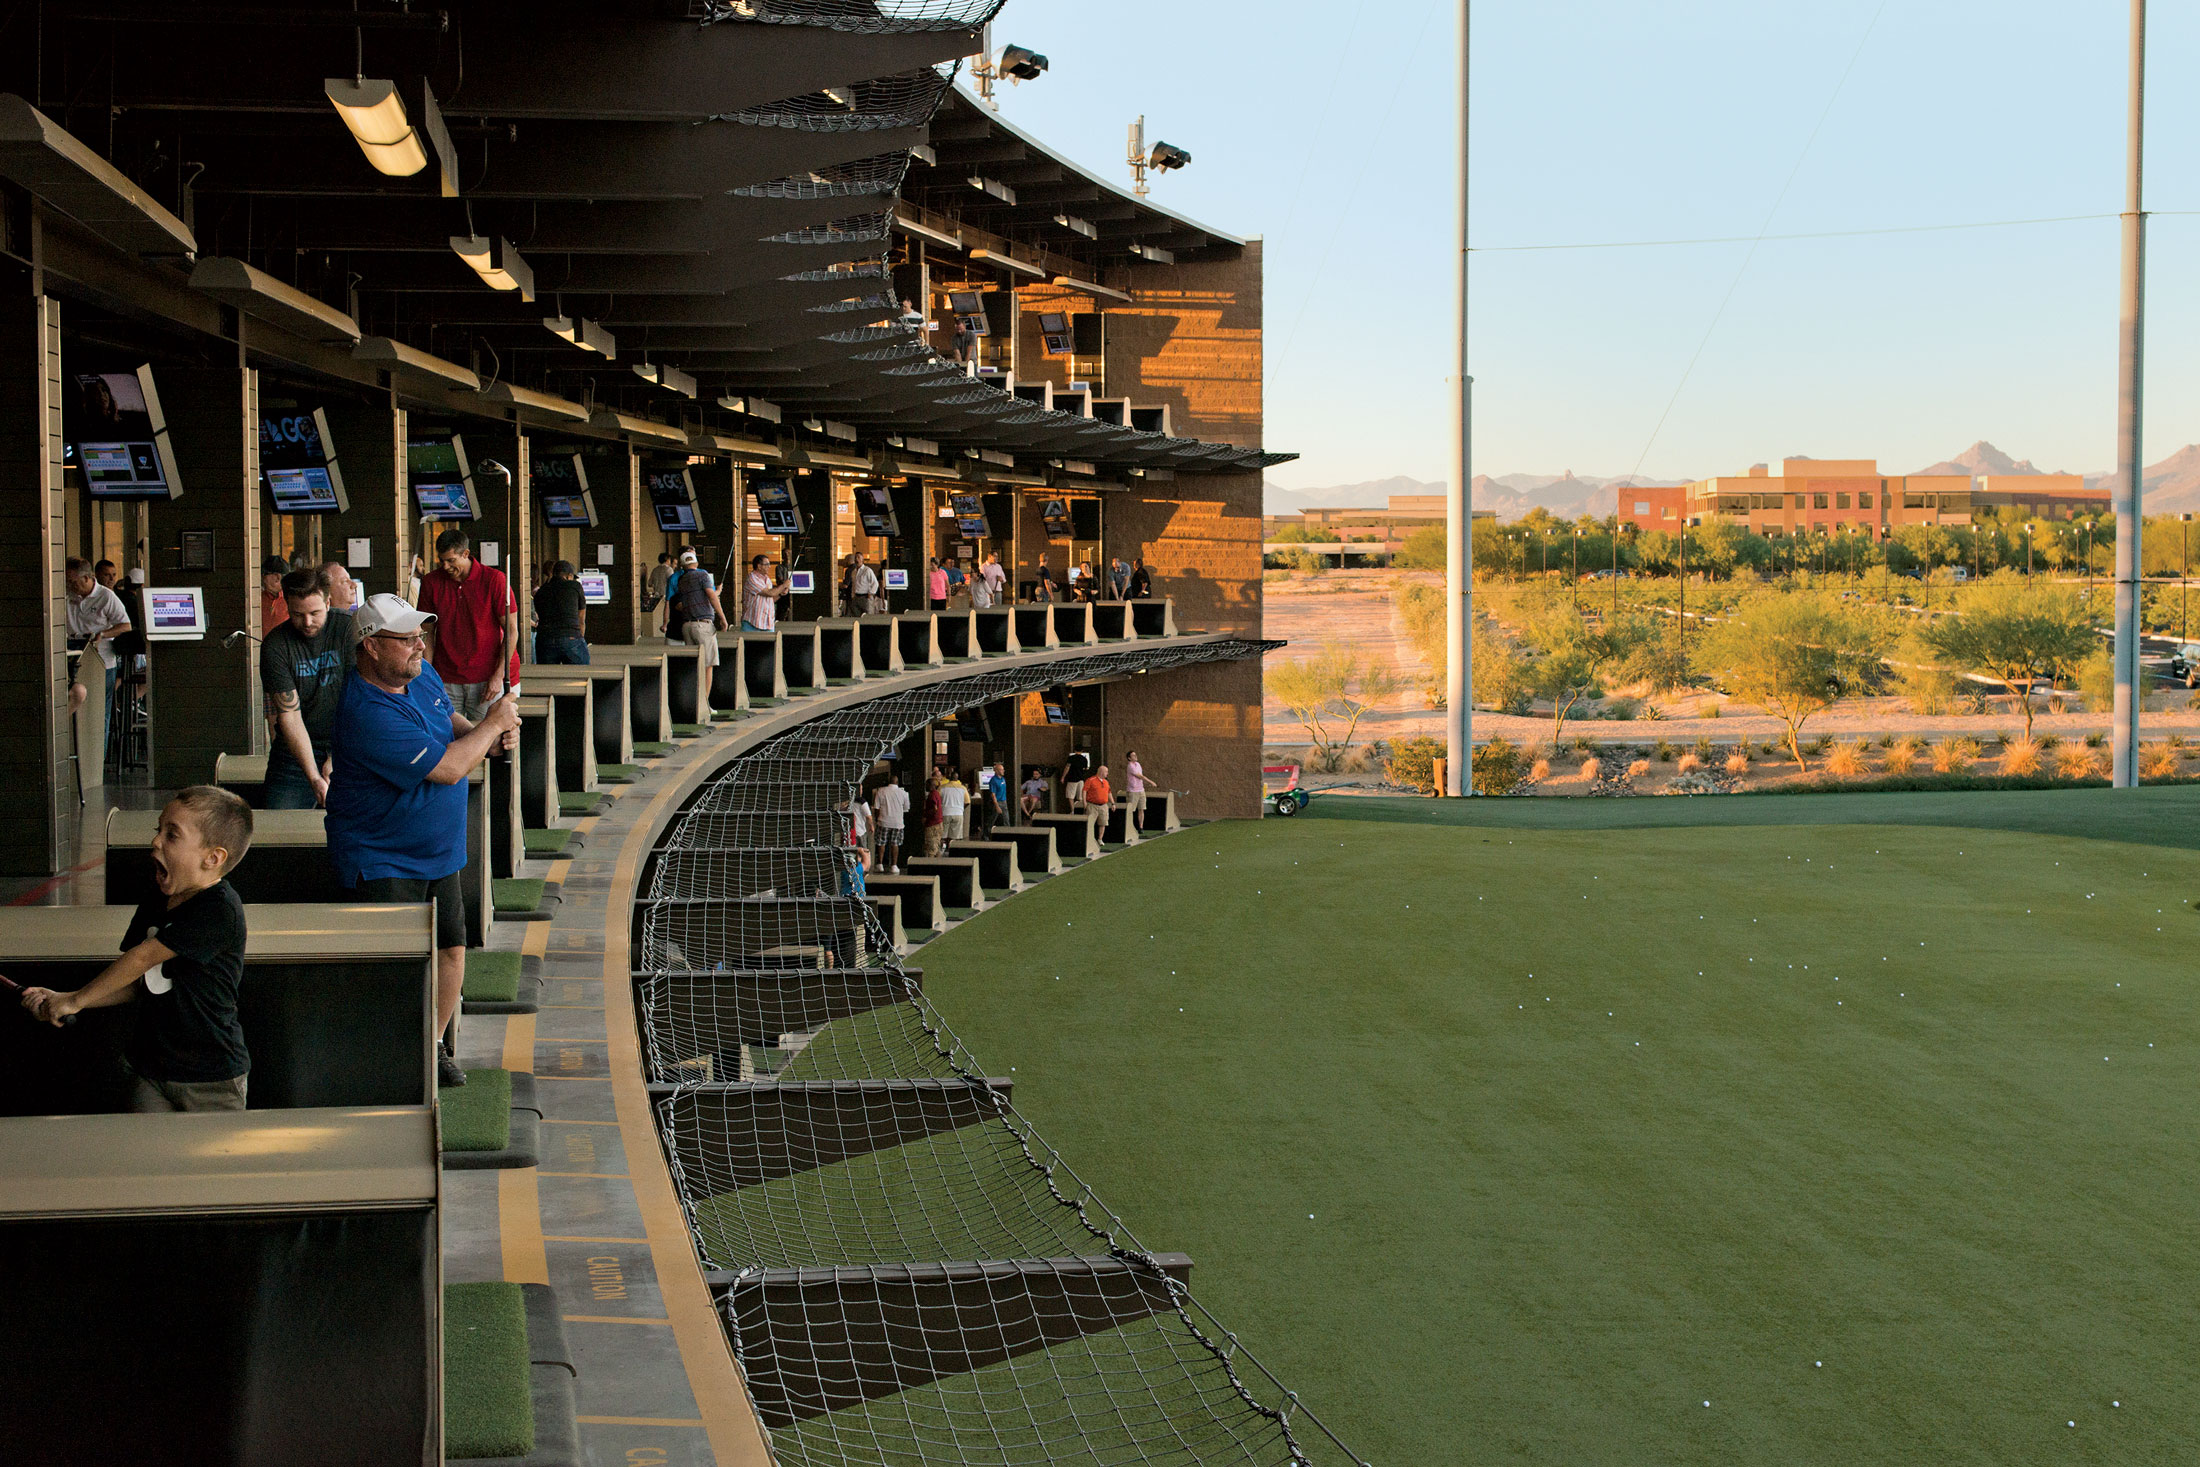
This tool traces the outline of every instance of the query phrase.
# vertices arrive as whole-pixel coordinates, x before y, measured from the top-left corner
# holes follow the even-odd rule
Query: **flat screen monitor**
[[[804,570],[787,571],[790,592],[794,594],[812,594],[815,589],[815,572]]]
[[[1043,703],[1047,723],[1053,725],[1068,725],[1071,721],[1067,708],[1063,703],[1049,700]]]
[[[260,455],[262,475],[277,514],[330,514],[348,511],[348,501],[324,411],[319,408],[263,411],[260,422]]]
[[[900,533],[897,517],[892,506],[890,493],[885,485],[859,484],[854,489],[855,506],[859,520],[866,533],[875,537],[895,537]]]
[[[1059,499],[1050,499],[1042,503],[1042,519],[1050,538],[1071,538],[1073,533],[1073,523],[1067,502]]]
[[[1042,312],[1039,318],[1042,334],[1063,334],[1071,331],[1068,315],[1060,313]]]
[[[577,579],[583,589],[584,605],[597,606],[609,605],[611,601],[611,587],[609,574],[600,570],[580,570]]]
[[[889,568],[884,571],[884,589],[891,591],[899,590],[906,591],[909,587],[909,571],[904,568]]]
[[[146,616],[145,635],[148,640],[201,640],[207,634],[203,590],[199,587],[158,588],[148,587],[143,594]]]
[[[691,477],[683,464],[663,464],[644,468],[645,485],[658,527],[668,533],[701,534],[702,525]]]
[[[961,291],[951,291],[948,296],[951,312],[958,315],[984,315],[984,306],[982,296],[979,292]]]
[[[67,450],[74,458],[89,494],[95,499],[128,500],[172,499],[181,493],[180,478],[149,364],[133,371],[75,375],[68,409]]]
[[[581,455],[574,453],[543,453],[532,458],[530,471],[531,485],[549,528],[594,528],[598,522]]]
[[[952,507],[960,535],[965,539],[975,541],[990,538],[990,528],[984,512],[981,495],[957,493],[951,496]]]
[[[422,429],[408,437],[408,474],[423,521],[463,521],[478,517],[479,506],[462,437],[449,429]]]
[[[786,478],[760,477],[750,479],[750,488],[757,505],[760,519],[766,532],[775,535],[793,536],[802,534],[802,518]]]

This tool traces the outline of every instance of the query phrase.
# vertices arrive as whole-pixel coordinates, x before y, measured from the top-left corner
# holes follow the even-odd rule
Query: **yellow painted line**
[[[536,1015],[519,1014],[507,1016],[501,1063],[502,1068],[515,1072],[532,1072],[534,1065]]]
[[[645,1245],[649,1240],[645,1238],[619,1237],[603,1237],[572,1235],[545,1235],[545,1242],[601,1244]]]
[[[644,1080],[629,968],[629,920],[608,922],[603,967],[611,1080],[627,1158],[642,1169],[631,1181],[675,1340],[717,1467],[772,1467],[772,1458],[733,1357],[667,1171]],[[683,787],[681,778],[668,778],[629,828],[619,854],[610,888],[612,902],[631,899],[650,827]]]
[[[610,1076],[565,1075],[552,1073],[536,1074],[537,1081],[551,1081],[589,1083],[609,1083]]]
[[[634,1417],[583,1415],[574,1417],[578,1424],[588,1424],[678,1428],[702,1428],[705,1423],[699,1419]]]
[[[608,1039],[594,1038],[578,1038],[563,1036],[543,1036],[542,1042],[553,1044],[609,1043]]]
[[[503,1274],[507,1282],[550,1284],[549,1271],[541,1226],[537,1168],[525,1167],[498,1171],[497,1199]]]
[[[615,1180],[633,1180],[629,1174],[606,1174],[586,1172],[550,1171],[536,1169],[536,1175],[545,1177]]]
[[[667,1318],[655,1317],[574,1315],[568,1314],[561,1317],[566,1322],[601,1324],[662,1326],[673,1322]]]
[[[567,1010],[575,1010],[601,1012],[604,1006],[600,1004],[592,1005],[550,1004],[538,1005],[542,1009]]]

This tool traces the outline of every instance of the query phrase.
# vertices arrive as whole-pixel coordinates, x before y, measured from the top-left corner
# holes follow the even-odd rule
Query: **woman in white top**
[[[776,624],[776,599],[788,589],[788,582],[783,576],[775,582],[770,572],[770,557],[760,554],[752,558],[745,582],[742,603],[742,626],[745,631],[772,631]]]

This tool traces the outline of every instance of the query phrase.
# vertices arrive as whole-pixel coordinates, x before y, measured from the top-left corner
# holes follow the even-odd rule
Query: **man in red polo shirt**
[[[436,541],[438,567],[421,580],[418,609],[437,618],[429,627],[431,664],[443,680],[456,713],[470,721],[478,721],[489,703],[517,678],[519,637],[517,608],[504,573],[475,561],[466,532],[454,528],[443,532]]]

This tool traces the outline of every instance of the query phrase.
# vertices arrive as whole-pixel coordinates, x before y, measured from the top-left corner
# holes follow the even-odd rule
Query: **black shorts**
[[[462,948],[467,945],[465,908],[460,873],[455,872],[433,880],[409,878],[364,878],[353,888],[363,902],[374,904],[415,904],[432,901],[436,904],[435,943],[438,948]]]

